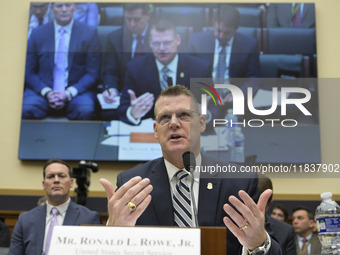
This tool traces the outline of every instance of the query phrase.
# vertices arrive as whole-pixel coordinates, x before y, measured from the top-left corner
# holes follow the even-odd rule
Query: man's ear
[[[206,120],[204,116],[200,115],[199,117],[200,129],[200,133],[202,134],[206,129]]]
[[[158,141],[158,135],[157,128],[157,124],[155,121],[153,124],[154,136],[157,141]]]

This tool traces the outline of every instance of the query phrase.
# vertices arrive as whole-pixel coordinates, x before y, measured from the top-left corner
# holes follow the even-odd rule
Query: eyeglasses
[[[155,41],[151,42],[151,44],[152,46],[157,48],[161,46],[162,43],[163,45],[163,46],[167,48],[171,46],[174,41],[173,40],[169,40],[167,41],[162,41],[164,42],[159,41]]]
[[[171,121],[173,114],[175,114],[176,118],[182,122],[190,122],[193,116],[193,113],[198,113],[198,112],[190,110],[180,110],[174,113],[162,113],[156,115],[156,121],[161,125],[165,125],[169,123]]]

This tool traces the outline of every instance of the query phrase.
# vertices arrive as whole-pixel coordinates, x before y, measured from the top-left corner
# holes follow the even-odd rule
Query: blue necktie
[[[190,190],[189,186],[185,183],[184,179],[188,176],[187,172],[183,170],[178,170],[174,176],[176,183],[175,189],[173,193],[173,198],[174,218],[175,222],[178,226],[183,227],[193,227],[192,215],[191,208],[191,201]]]
[[[64,28],[60,28],[59,32],[60,36],[59,38],[55,64],[54,72],[54,76],[53,91],[64,91],[65,89],[65,80],[66,60],[67,55],[66,51],[65,30]]]
[[[161,87],[161,90],[163,90],[169,87],[168,80],[168,74],[170,70],[167,66],[164,66],[161,71],[161,79],[160,83]]]
[[[224,78],[226,70],[227,70],[226,61],[226,46],[222,46],[222,48],[219,54],[218,63],[217,62],[216,78]]]

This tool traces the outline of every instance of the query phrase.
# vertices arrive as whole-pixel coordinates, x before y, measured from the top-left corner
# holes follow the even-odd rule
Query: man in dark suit
[[[313,28],[315,27],[315,8],[313,3],[292,3],[294,4],[286,3],[278,3],[280,4],[271,3],[268,8],[267,15],[267,27],[290,27]],[[294,16],[299,15],[300,20],[299,24],[293,25]]]
[[[284,255],[296,255],[296,247],[295,243],[296,235],[293,227],[287,223],[273,218],[267,213],[269,208],[272,204],[272,194],[268,200],[266,207],[266,213],[265,217],[266,221],[266,230],[272,233],[271,235],[277,240],[281,247]],[[264,175],[259,175],[259,179],[258,188],[260,192],[262,192],[268,189],[273,190],[272,182],[270,178]]]
[[[176,31],[175,25],[165,20],[159,20],[151,27],[149,40],[153,54],[148,54],[138,58],[128,63],[124,86],[121,97],[120,107],[119,105],[120,119],[128,124],[139,124],[140,120],[153,117],[153,112],[154,100],[160,93],[164,89],[169,86],[176,84],[182,84],[189,87],[190,83],[190,78],[207,78],[211,77],[209,70],[208,64],[204,61],[189,55],[178,53],[178,47],[181,42],[180,36]]]
[[[115,192],[111,183],[105,179],[100,180],[107,193],[109,214],[108,225],[125,225],[129,226],[142,225],[183,226],[221,226],[226,225],[229,229],[227,241],[228,254],[239,254],[242,244],[244,254],[251,252],[255,254],[281,254],[281,250],[277,242],[269,237],[264,228],[264,215],[266,202],[271,194],[271,190],[267,190],[259,197],[256,175],[248,175],[255,178],[246,178],[246,174],[234,175],[215,176],[198,171],[194,171],[193,176],[185,171],[182,156],[184,152],[191,150],[194,155],[197,166],[215,166],[219,163],[200,154],[200,135],[205,129],[205,117],[199,114],[199,108],[196,100],[185,86],[175,85],[162,91],[155,104],[155,112],[156,120],[154,124],[154,136],[161,145],[163,157],[150,161],[144,165],[133,168],[120,174],[117,179],[118,190]],[[193,200],[189,204],[189,208],[183,209],[185,204],[179,204],[177,191],[180,190],[177,177],[185,172],[181,185],[185,186],[190,194],[191,190],[189,183],[193,181]],[[198,223],[193,215],[197,213],[198,207]],[[193,206],[194,201],[198,201],[197,207]],[[228,164],[223,161],[224,167]],[[230,216],[227,218],[225,212]],[[256,205],[254,201],[259,201]]]
[[[52,159],[47,161],[43,170],[43,175],[44,179],[42,183],[47,196],[47,202],[44,206],[39,206],[27,212],[20,214],[19,218],[14,228],[11,241],[9,254],[14,255],[35,255],[48,254],[48,245],[46,245],[47,241],[49,238],[49,229],[53,217],[51,211],[55,208],[59,209],[57,217],[58,225],[70,225],[93,224],[100,224],[100,219],[98,213],[90,210],[80,205],[76,204],[70,200],[70,190],[73,186],[74,182],[71,176],[71,169],[67,163],[59,159]]]
[[[150,9],[149,4],[143,3],[126,3],[124,6],[124,16],[125,26],[109,34],[108,37],[107,51],[104,58],[104,63],[103,82],[107,89],[103,93],[103,97],[108,103],[112,103],[114,101],[114,97],[117,96],[122,89],[124,84],[124,79],[126,70],[126,66],[129,61],[145,53],[150,53],[151,51],[149,44],[149,31]]]
[[[321,244],[317,234],[313,232],[313,229],[315,224],[315,220],[314,213],[309,209],[305,207],[298,207],[293,209],[293,213],[292,215],[293,219],[292,223],[296,234],[296,241],[295,239],[297,250],[297,254],[321,254]]]
[[[202,59],[206,60],[209,64],[212,77],[218,82],[224,83],[224,79],[229,79],[227,83],[236,85],[240,87],[245,95],[247,95],[247,87],[253,87],[253,96],[258,88],[257,83],[248,79],[239,83],[235,84],[232,79],[235,78],[255,78],[260,77],[260,69],[258,43],[257,40],[249,36],[237,32],[240,21],[240,15],[236,8],[228,5],[223,5],[216,14],[213,30],[208,30],[201,32],[194,33],[189,40],[187,48],[187,52]],[[212,112],[214,118],[224,118],[226,113],[227,109],[231,107],[232,101],[232,95],[226,91],[221,91],[222,97],[222,102],[224,106],[224,111]],[[208,107],[213,111],[217,107]]]
[[[99,75],[100,65],[100,44],[96,29],[88,26],[82,22],[78,22],[73,19],[73,14],[76,8],[76,3],[52,3],[51,8],[55,16],[55,20],[35,29],[32,33],[28,42],[25,81],[25,87],[23,103],[22,119],[41,119],[50,114],[66,115],[69,119],[86,120],[95,118],[95,96],[94,89]]]

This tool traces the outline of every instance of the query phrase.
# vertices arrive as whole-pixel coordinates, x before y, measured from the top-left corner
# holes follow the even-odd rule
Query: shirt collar
[[[66,33],[69,35],[71,34],[71,31],[74,23],[74,19],[72,19],[72,20],[69,24],[65,26],[60,26],[59,23],[58,25],[54,19],[54,27],[56,32],[60,30],[59,29],[62,27],[64,28]]]
[[[51,209],[54,207],[56,207],[61,215],[65,216],[67,210],[70,203],[70,197],[66,202],[60,205],[56,206],[54,206],[48,203],[48,201],[46,201],[47,209],[47,215],[50,215],[51,213]]]
[[[302,236],[297,235],[299,242],[302,242],[304,238],[305,239],[306,238],[307,242],[311,239],[313,233],[312,233],[306,237],[301,237]]]
[[[145,28],[141,34],[140,34],[144,39],[146,37],[147,33],[147,32],[149,25],[147,24]],[[134,32],[133,37],[135,39],[136,39],[138,35],[139,34],[135,34]]]
[[[165,164],[169,180],[171,181],[173,177],[175,174],[179,169],[171,163],[165,159],[164,160]],[[200,166],[201,164],[202,158],[200,152],[196,159],[196,166]],[[194,172],[194,178],[198,183],[199,177],[199,172],[195,171]]]
[[[178,61],[178,54],[176,54],[176,55],[172,61],[167,65],[166,65],[170,71],[175,73],[177,71]],[[155,58],[156,62],[157,68],[159,72],[159,74],[165,65],[161,63],[161,62],[156,59]]]
[[[215,39],[215,51],[217,50],[219,53],[222,48],[222,44],[221,46],[218,40],[219,39]],[[231,47],[233,43],[234,37],[234,36],[228,41],[227,46],[227,47]]]

